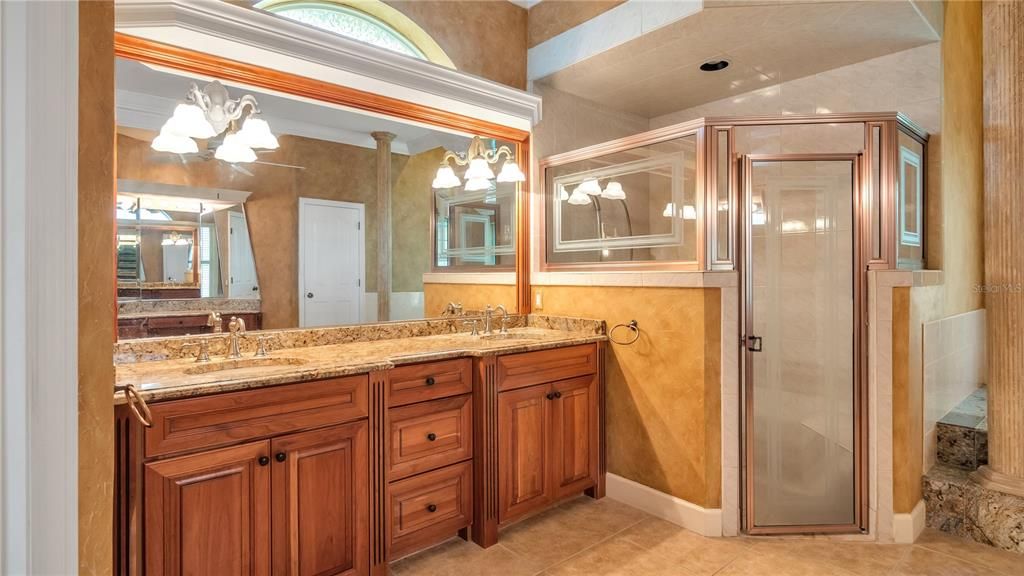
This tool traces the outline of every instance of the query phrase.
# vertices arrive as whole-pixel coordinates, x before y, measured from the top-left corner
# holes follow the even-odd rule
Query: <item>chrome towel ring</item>
[[[627,324],[623,324],[621,323],[614,326],[609,332],[608,337],[611,342],[622,345],[630,345],[634,343],[639,339],[640,331],[636,320],[632,320]],[[615,331],[621,328],[629,329],[632,332],[631,337],[627,337],[627,339],[623,341],[616,340],[614,337]]]

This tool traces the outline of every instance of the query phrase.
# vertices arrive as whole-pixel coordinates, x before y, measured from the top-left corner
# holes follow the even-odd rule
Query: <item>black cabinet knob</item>
[[[314,296],[315,295],[311,292],[308,292],[306,295],[306,296],[308,299],[312,299]]]
[[[270,460],[270,458],[266,456],[261,456],[258,458],[258,462],[260,466],[265,466],[269,464]]]
[[[554,391],[554,396],[556,399],[562,397],[562,393],[560,391],[556,391],[555,393]]]
[[[425,380],[425,385],[430,386],[434,385],[436,381],[434,377],[432,376],[428,376]]]
[[[552,400],[555,398],[555,394],[553,393],[549,393],[545,395],[548,400]]]
[[[429,504],[427,507],[427,511],[431,513],[436,512],[437,508],[438,507],[434,504]]]
[[[285,461],[287,457],[286,453],[282,452],[280,452],[275,455],[276,462],[283,462]]]
[[[427,440],[432,442],[436,440],[437,437],[435,433],[428,433],[426,436]]]

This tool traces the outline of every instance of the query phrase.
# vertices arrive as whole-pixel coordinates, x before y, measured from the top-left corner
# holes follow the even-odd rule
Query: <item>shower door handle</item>
[[[754,352],[762,352],[762,337],[758,336],[747,336],[747,350]]]

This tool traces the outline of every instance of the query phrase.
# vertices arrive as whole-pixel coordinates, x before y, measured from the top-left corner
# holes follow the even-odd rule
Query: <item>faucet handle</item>
[[[246,328],[245,324],[244,319],[234,316],[232,316],[228,325],[229,332],[234,333],[239,332],[237,333],[243,334],[246,332]]]
[[[470,319],[472,320],[467,320],[463,322],[463,326],[471,326],[471,336],[479,336],[478,327],[478,319]]]
[[[195,347],[199,348],[195,361],[198,363],[210,361],[209,348],[209,342],[204,339],[194,342],[185,343],[182,347],[184,349]]]
[[[277,338],[271,335],[262,335],[256,337],[257,343],[257,349],[254,355],[256,357],[264,357],[269,356],[269,351],[266,344],[276,342]]]
[[[500,333],[505,335],[508,331],[508,326],[509,318],[507,314],[502,316],[501,320]]]

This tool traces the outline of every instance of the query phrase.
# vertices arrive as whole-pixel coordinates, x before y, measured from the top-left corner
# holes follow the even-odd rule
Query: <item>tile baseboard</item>
[[[708,509],[609,472],[606,477],[606,495],[609,497],[701,535],[709,537],[722,537],[722,509]],[[922,526],[923,524],[923,504],[922,506]]]
[[[911,513],[895,513],[893,519],[893,536],[896,543],[910,544],[915,542],[925,528],[926,522],[926,507],[923,499],[918,501]]]

